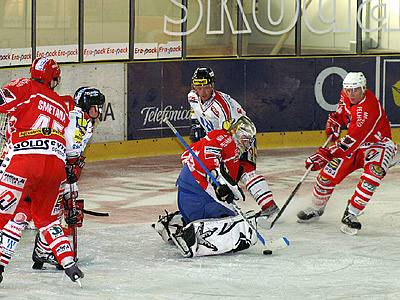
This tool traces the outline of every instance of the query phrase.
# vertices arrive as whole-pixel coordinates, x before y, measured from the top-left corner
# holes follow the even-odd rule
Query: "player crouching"
[[[231,178],[236,178],[239,171],[239,156],[251,146],[256,134],[255,126],[248,117],[242,116],[224,129],[211,131],[201,140],[192,144],[191,148],[205,166],[217,180],[221,184],[217,187],[206,174],[200,165],[187,149],[181,156],[183,166],[176,183],[178,190],[178,203],[179,211],[162,217],[153,226],[166,242],[174,242],[184,257],[190,257],[214,255],[230,252],[235,252],[246,249],[257,242],[256,232],[234,210],[232,206],[233,201],[245,200],[242,190]],[[256,227],[256,218],[252,212],[247,214],[249,220]]]

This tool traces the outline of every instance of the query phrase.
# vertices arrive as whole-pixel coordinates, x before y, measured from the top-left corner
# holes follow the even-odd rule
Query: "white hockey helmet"
[[[230,131],[235,142],[241,153],[246,151],[251,148],[255,139],[256,135],[256,128],[253,122],[246,116],[242,116],[230,126]]]
[[[353,89],[361,87],[363,92],[364,91],[365,91],[367,84],[366,79],[363,73],[361,72],[349,72],[346,76],[343,81],[343,88],[346,89]]]

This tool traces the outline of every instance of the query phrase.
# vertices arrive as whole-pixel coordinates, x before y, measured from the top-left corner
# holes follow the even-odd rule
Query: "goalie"
[[[313,190],[313,205],[297,213],[299,223],[313,221],[323,215],[326,206],[337,184],[354,171],[361,168],[363,172],[353,194],[349,200],[342,219],[341,231],[350,235],[355,235],[361,228],[361,224],[358,219],[382,181],[397,150],[396,146],[391,138],[391,128],[386,114],[379,101],[371,91],[367,89],[365,76],[360,72],[349,72],[343,81],[343,88],[336,112],[331,114],[327,120],[326,133],[338,141],[328,148],[321,148],[306,160],[306,168],[311,166],[313,171],[321,170],[318,175]],[[342,127],[348,127],[348,132],[343,138],[339,139]]]
[[[246,115],[246,113],[237,101],[227,94],[214,89],[215,80],[214,71],[210,68],[201,67],[196,69],[192,78],[192,89],[188,95],[188,101],[192,109],[191,130],[190,138],[192,142],[196,142],[211,130],[223,128],[223,124],[231,119],[237,119],[242,116]],[[252,145],[240,155],[241,164],[240,169],[233,178],[237,181],[241,181],[252,196],[260,208],[260,213],[259,226],[269,229],[272,221],[278,213],[279,209],[274,200],[273,195],[264,176],[256,173],[256,158],[257,154],[256,147],[256,142],[254,138]]]
[[[256,232],[234,211],[231,205],[233,201],[244,200],[244,196],[239,186],[231,179],[237,177],[240,165],[239,157],[252,146],[256,132],[255,126],[247,116],[241,116],[238,120],[225,129],[211,131],[201,140],[191,145],[191,149],[196,153],[200,160],[217,180],[221,184],[217,187],[187,149],[181,156],[183,167],[177,180],[179,212],[161,217],[157,223],[152,225],[166,242],[173,241],[184,257],[190,257],[221,254],[228,252],[234,252],[246,249],[257,242]],[[250,221],[255,223],[256,218],[254,214],[248,214]]]

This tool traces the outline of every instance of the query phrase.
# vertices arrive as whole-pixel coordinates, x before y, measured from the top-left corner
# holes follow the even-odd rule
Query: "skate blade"
[[[348,226],[343,224],[340,228],[340,231],[345,234],[352,236],[357,235],[358,231],[358,229],[352,228],[351,228]]]
[[[78,287],[82,288],[82,285],[80,279],[79,278],[74,281],[80,286]]]
[[[319,220],[320,217],[318,216],[319,217],[314,217],[310,219],[307,220],[297,219],[297,223],[311,223]]]

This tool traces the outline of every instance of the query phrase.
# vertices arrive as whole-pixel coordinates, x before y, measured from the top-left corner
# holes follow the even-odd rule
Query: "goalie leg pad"
[[[169,213],[165,211],[166,215],[162,216],[160,215],[158,220],[156,223],[152,224],[152,226],[166,243],[172,243],[171,237],[171,233],[175,233],[184,226],[182,216],[179,211],[173,212],[174,213]]]
[[[193,221],[177,233],[173,235],[173,240],[185,257],[190,257],[216,255],[224,253],[241,251],[248,248],[257,242],[257,236],[256,234],[243,219],[241,216],[235,216],[219,219],[209,219]]]

